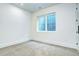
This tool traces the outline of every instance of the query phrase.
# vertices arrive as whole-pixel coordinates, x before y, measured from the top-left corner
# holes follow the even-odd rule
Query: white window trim
[[[38,20],[40,19],[38,19],[40,16],[37,17],[37,23],[36,21],[37,25],[36,29],[37,27],[37,32],[57,32],[55,31],[47,31],[47,17],[47,13],[46,16],[44,15],[46,19],[45,24],[45,28],[46,30],[44,31],[39,31],[38,26],[39,21]],[[53,13],[48,13],[48,14],[52,14]],[[54,13],[56,12],[52,12]],[[43,16],[42,14],[41,16]]]

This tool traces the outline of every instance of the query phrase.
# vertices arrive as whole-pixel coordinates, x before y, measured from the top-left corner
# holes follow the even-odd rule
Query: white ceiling
[[[18,3],[14,3],[11,5],[14,5],[25,10],[29,11],[30,12],[34,12],[44,8],[46,8],[54,5],[58,3],[22,3],[24,4]]]

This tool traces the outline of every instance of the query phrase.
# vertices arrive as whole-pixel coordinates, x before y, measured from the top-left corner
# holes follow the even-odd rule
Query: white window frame
[[[48,31],[47,28],[47,15],[50,14],[56,14],[56,12],[52,12],[54,13],[50,13],[43,15],[41,15],[41,16],[45,16],[46,21],[45,22],[45,31],[40,31],[38,27],[39,25],[38,26],[39,20],[39,18],[40,16],[37,16],[37,25],[36,29],[37,27],[37,32],[56,32],[56,30],[54,31]],[[56,17],[56,16],[55,15],[55,17]]]

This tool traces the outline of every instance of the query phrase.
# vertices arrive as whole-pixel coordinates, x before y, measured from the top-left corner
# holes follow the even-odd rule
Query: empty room
[[[0,56],[79,56],[79,4],[77,3],[0,3]]]

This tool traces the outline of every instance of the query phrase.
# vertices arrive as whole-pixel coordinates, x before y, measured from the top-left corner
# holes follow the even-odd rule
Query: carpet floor
[[[62,47],[57,46],[53,45],[54,46],[44,44],[42,43],[31,41],[27,42],[26,42],[19,44],[15,45],[4,48],[1,48],[0,51],[0,56],[79,56],[79,54],[76,50]]]

